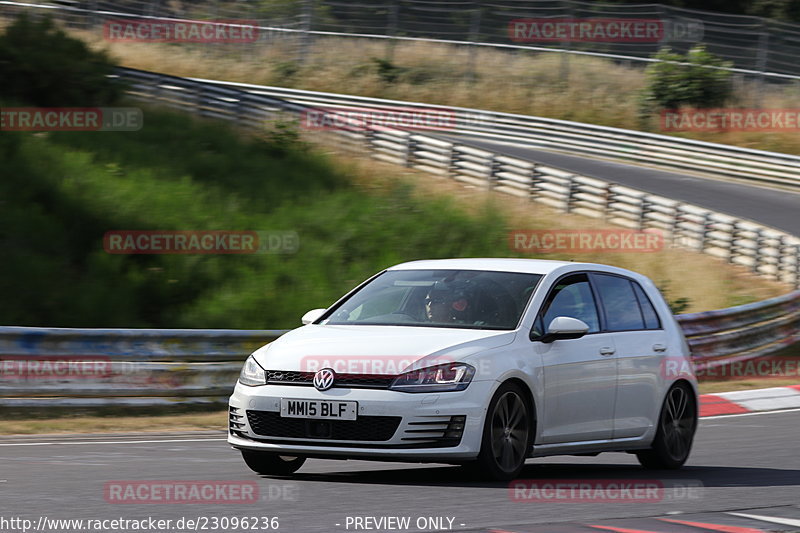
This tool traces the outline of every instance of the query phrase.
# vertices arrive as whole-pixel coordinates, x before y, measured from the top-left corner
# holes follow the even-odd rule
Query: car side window
[[[534,337],[543,335],[553,319],[560,316],[575,318],[584,321],[589,327],[589,333],[595,333],[599,331],[599,318],[596,303],[586,274],[565,277],[559,280],[548,296],[536,321],[533,333]]]
[[[661,324],[658,316],[652,303],[639,284],[635,282],[632,282],[633,287],[640,306],[645,323],[645,329],[661,329]]]
[[[629,279],[617,276],[596,273],[593,277],[605,314],[607,331],[625,331],[645,329],[645,321],[638,300],[634,291],[633,284]]]

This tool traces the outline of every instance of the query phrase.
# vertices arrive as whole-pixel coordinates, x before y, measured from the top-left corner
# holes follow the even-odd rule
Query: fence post
[[[406,137],[405,167],[413,167],[415,158],[415,153],[417,142],[411,135]]]
[[[710,223],[710,212],[706,211],[703,216],[701,232],[700,234],[699,251],[702,252],[704,251],[709,231]]]
[[[89,29],[92,30],[96,27],[98,18],[97,11],[98,11],[97,7],[97,0],[90,0],[89,6],[88,23]]]
[[[395,0],[389,8],[386,33],[388,37],[395,37],[398,33],[399,9],[399,0]],[[387,45],[385,55],[387,62],[392,62],[394,57],[394,51],[396,44],[396,39],[390,38],[387,41]]]
[[[475,1],[471,16],[470,32],[469,39],[470,40],[468,66],[466,75],[468,83],[474,83],[477,79],[476,68],[478,48],[476,44],[480,39],[481,17],[482,14],[480,4]]]
[[[614,202],[615,196],[611,188],[616,184],[612,183],[607,183],[603,188],[602,197],[603,221],[606,222],[611,218],[612,210],[611,204]]]
[[[646,218],[650,211],[650,202],[643,196],[640,200],[640,209],[639,218],[637,223],[637,227],[638,231],[643,231],[646,226]]]
[[[756,229],[756,244],[753,259],[753,264],[752,271],[757,274],[761,265],[762,258],[761,247],[763,243],[764,238],[763,234],[762,229]]]
[[[575,181],[575,177],[576,176],[572,175],[567,178],[568,182],[567,187],[567,196],[565,200],[565,204],[564,211],[569,214],[572,211],[574,200],[576,186]]]
[[[542,180],[539,176],[541,174],[536,170],[536,166],[535,162],[530,170],[529,201],[536,201],[538,197],[538,185]]]
[[[795,270],[794,274],[795,282],[795,288],[800,289],[800,243],[795,246],[795,258],[794,256],[795,264],[794,263]]]
[[[497,175],[500,166],[497,160],[497,154],[493,153],[490,158],[488,164],[487,189],[490,190],[494,189],[496,187],[498,178]]]
[[[447,164],[446,175],[449,178],[455,178],[455,173],[456,164],[458,157],[455,149],[456,145],[453,143],[451,143],[449,149],[449,155]]]
[[[304,64],[308,57],[312,43],[312,35],[309,33],[312,29],[314,4],[314,0],[303,0],[302,5],[302,13],[301,17],[302,23],[302,29],[300,47],[298,59],[299,63]]]
[[[738,247],[736,243],[738,239],[739,228],[740,220],[734,220],[731,224],[730,240],[728,244],[728,251],[727,262],[731,264],[734,262],[735,254],[739,253],[738,252]]]
[[[568,52],[561,52],[560,65],[559,70],[561,83],[568,84],[569,80],[569,63],[570,59],[569,57],[572,44],[570,39],[562,41],[562,47]],[[562,0],[565,12],[565,19],[571,19],[573,15],[572,5],[570,0]]]
[[[755,107],[760,108],[763,102],[763,95],[765,88],[765,79],[767,68],[769,40],[768,28],[764,19],[761,19],[763,31],[759,36],[758,42],[757,59],[757,65],[756,69],[759,71],[759,75],[757,89],[755,97]]]

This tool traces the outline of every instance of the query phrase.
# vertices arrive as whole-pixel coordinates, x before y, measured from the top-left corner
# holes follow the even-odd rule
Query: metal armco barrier
[[[141,329],[137,330],[0,327],[0,405],[11,407],[53,406],[166,405],[182,403],[218,403],[230,394],[244,359],[254,350],[283,334],[285,330],[173,330]]]
[[[593,157],[646,164],[663,168],[684,170],[746,181],[800,191],[800,156],[749,149],[670,136],[554,119],[465,108],[355,96],[213,80],[195,79],[195,80],[243,90],[249,93],[280,98],[295,103],[321,109],[353,106],[362,109],[375,108],[384,109],[395,107],[442,110],[452,112],[455,118],[454,127],[447,133],[466,134],[483,139],[517,143],[553,151],[584,154]]]
[[[793,293],[764,301],[720,310],[680,315],[676,317],[684,332],[691,348],[694,361],[698,368],[710,368],[735,361],[743,361],[764,356],[800,342],[800,290]]]
[[[252,351],[283,334],[282,330],[131,330],[0,327],[0,406],[13,407],[167,406],[181,404],[219,404],[225,402],[232,389],[244,360]],[[676,316],[686,335],[698,368],[711,368],[717,365],[761,357],[800,341],[800,291],[761,302],[717,311]]]

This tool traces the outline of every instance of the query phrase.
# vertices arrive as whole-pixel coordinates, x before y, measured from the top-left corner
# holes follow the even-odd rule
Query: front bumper
[[[407,393],[378,389],[335,388],[322,392],[307,386],[269,385],[250,387],[237,383],[229,402],[235,425],[229,424],[228,441],[234,448],[277,452],[317,457],[431,461],[440,460],[467,460],[475,458],[480,450],[482,429],[488,403],[498,383],[492,381],[473,381],[465,391],[440,393]],[[389,432],[378,440],[366,440],[335,438],[309,438],[308,434],[278,437],[271,433],[267,425],[259,424],[257,434],[248,418],[266,415],[273,420],[278,420],[281,398],[324,400],[345,400],[358,402],[358,418],[360,426],[371,425],[372,420],[384,422],[398,418],[396,430]],[[448,427],[456,427],[453,421],[460,422],[457,417],[464,417],[463,430],[458,440],[442,438]]]

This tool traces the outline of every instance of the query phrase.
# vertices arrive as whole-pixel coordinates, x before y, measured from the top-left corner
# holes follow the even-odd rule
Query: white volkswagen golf
[[[519,474],[527,458],[561,454],[593,455],[602,452],[634,452],[643,466],[653,468],[680,468],[689,455],[697,423],[697,383],[690,369],[688,346],[664,299],[648,277],[607,265],[524,259],[452,259],[410,262],[391,267],[361,284],[327,309],[312,310],[301,319],[304,325],[254,352],[245,363],[229,403],[229,444],[240,450],[247,465],[260,474],[287,475],[299,469],[307,458],[346,458],[470,464],[493,479],[512,479]]]

